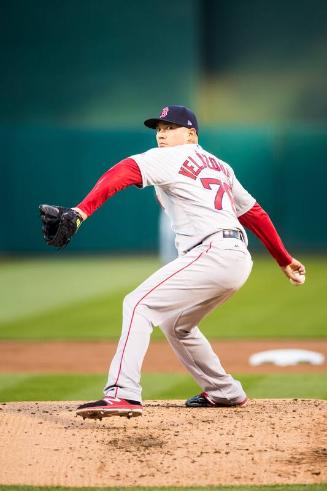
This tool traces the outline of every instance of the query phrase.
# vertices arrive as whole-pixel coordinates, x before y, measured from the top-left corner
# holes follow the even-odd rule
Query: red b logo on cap
[[[168,107],[164,107],[162,110],[161,115],[160,113],[160,118],[162,118],[166,117],[169,111],[169,108]]]

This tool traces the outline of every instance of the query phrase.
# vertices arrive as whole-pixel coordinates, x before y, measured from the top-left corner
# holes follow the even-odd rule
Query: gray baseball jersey
[[[248,211],[255,204],[255,199],[245,190],[237,179],[232,168],[226,163],[206,151],[199,144],[187,144],[164,148],[154,148],[144,153],[132,156],[140,168],[143,181],[143,187],[153,185],[159,201],[168,215],[172,223],[172,228],[176,235],[176,247],[181,255],[200,243],[206,237],[221,229],[241,229],[246,239],[246,234],[237,217]]]

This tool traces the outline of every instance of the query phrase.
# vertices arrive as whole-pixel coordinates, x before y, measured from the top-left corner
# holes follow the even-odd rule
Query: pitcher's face
[[[156,129],[156,138],[158,147],[172,147],[178,145],[193,143],[197,143],[194,140],[194,135],[196,136],[195,129],[191,128],[187,128],[173,123],[158,122]]]

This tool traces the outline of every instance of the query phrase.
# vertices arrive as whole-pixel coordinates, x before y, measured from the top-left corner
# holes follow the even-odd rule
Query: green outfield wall
[[[38,203],[47,203],[74,206],[84,197],[102,173],[124,157],[144,151],[154,145],[154,133],[147,130],[94,130],[35,127],[1,127],[0,131],[1,161],[0,169],[2,222],[0,236],[0,253],[19,253],[50,252],[42,240],[38,212]],[[231,164],[242,183],[271,215],[290,250],[324,250],[327,245],[326,212],[324,187],[327,180],[327,128],[299,127],[279,129],[265,128],[218,127],[202,129],[199,140],[205,148]],[[80,252],[125,252],[134,251],[145,252],[156,251],[158,244],[158,222],[159,208],[152,187],[142,190],[131,188],[121,192],[103,206],[82,228],[65,253]],[[251,239],[252,244],[255,248],[258,244]]]
[[[0,200],[2,216],[0,231],[0,253],[56,253],[42,243],[37,204],[45,202],[72,206],[80,201],[103,172],[123,157],[146,150],[154,144],[153,134],[142,127],[142,120],[159,114],[161,107],[172,104],[189,105],[200,118],[200,142],[211,151],[230,163],[245,186],[270,213],[287,245],[293,251],[305,249],[322,251],[326,248],[325,192],[327,151],[327,83],[326,0],[277,0],[273,2],[234,0],[168,0],[163,4],[150,0],[117,2],[113,0],[0,0]],[[84,226],[64,254],[76,252],[147,252],[157,250],[159,209],[152,190],[128,189],[110,201]],[[260,247],[251,237],[251,246]]]
[[[198,76],[198,44],[199,30],[196,22],[198,6],[197,0],[167,0],[163,9],[162,3],[151,0],[117,2],[113,0],[68,0],[57,2],[50,0],[0,0],[0,122],[65,125],[125,127],[129,124],[135,124],[144,112],[155,113],[170,100],[174,103],[189,105],[194,98],[195,86]]]

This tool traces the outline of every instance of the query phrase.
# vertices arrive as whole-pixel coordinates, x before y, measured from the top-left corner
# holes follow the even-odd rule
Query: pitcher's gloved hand
[[[82,216],[75,210],[71,208],[65,208],[65,207],[42,204],[39,207],[41,217],[43,236],[48,245],[60,248],[64,247],[70,242],[71,238],[78,229],[83,220]]]

